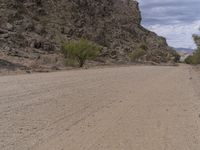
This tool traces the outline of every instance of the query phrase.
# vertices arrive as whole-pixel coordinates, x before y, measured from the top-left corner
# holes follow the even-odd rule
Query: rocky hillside
[[[138,48],[138,46],[142,44],[147,46],[147,54],[141,59],[144,61],[151,61],[159,63],[172,61],[174,52],[167,44],[165,39],[156,35],[156,34],[147,30],[141,26],[141,16],[138,2],[131,0],[8,0],[0,0],[0,67],[16,69],[16,68],[25,69],[38,70],[46,68],[53,69],[57,69],[64,66],[64,60],[60,52],[59,48],[61,40],[67,40],[82,38],[88,39],[94,41],[102,46],[102,52],[98,60],[104,63],[125,63],[129,62],[129,54]]]

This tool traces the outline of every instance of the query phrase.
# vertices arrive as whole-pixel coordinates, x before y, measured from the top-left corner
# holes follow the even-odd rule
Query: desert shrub
[[[67,58],[65,61],[65,65],[67,66],[76,67],[77,65],[77,61],[73,59]]]
[[[196,51],[193,53],[193,55],[187,57],[185,61],[185,63],[190,64],[195,64],[193,65],[200,64],[200,36],[198,35],[193,35],[193,38],[195,43],[197,47]]]
[[[138,49],[133,51],[133,52],[129,54],[129,56],[132,62],[138,61],[140,58],[146,54],[146,51],[144,49],[138,48]]]
[[[194,60],[195,58],[195,63],[198,64],[200,64],[200,48],[198,48],[195,53],[194,58],[195,56]]]
[[[190,64],[197,65],[195,64],[200,64],[200,49],[199,49],[197,50],[196,51],[193,55],[188,56],[185,60],[185,63]]]
[[[79,66],[79,67],[83,67],[83,64],[84,66],[86,60],[92,59],[98,56],[100,52],[100,46],[93,42],[87,40],[81,39],[82,40],[67,42],[69,43],[63,43],[61,49],[65,57],[71,61],[75,61],[78,62]]]
[[[146,51],[148,48],[146,44],[142,44],[138,47],[140,48],[141,48],[141,49]]]
[[[177,63],[181,62],[180,61],[181,56],[179,54],[175,54],[174,57],[174,61]]]
[[[180,62],[180,60],[181,56],[175,51],[177,50],[173,50],[172,53],[172,55],[174,59],[173,59],[175,63],[176,61],[176,63]]]
[[[191,56],[189,56],[185,59],[185,63],[188,64],[193,64],[194,63],[193,60],[193,56],[189,55]]]

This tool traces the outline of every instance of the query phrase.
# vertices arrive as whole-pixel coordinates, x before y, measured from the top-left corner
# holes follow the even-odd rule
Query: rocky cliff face
[[[121,62],[125,63],[129,61],[129,53],[137,49],[139,44],[144,44],[148,47],[146,55],[142,59],[146,61],[161,62],[167,62],[171,61],[174,52],[167,44],[165,39],[156,35],[156,34],[147,30],[140,25],[141,21],[141,17],[139,9],[138,2],[131,0],[8,0],[0,0],[0,57],[4,64],[16,64],[17,68],[21,66],[32,69],[43,68],[49,66],[55,68],[63,66],[63,59],[59,49],[59,44],[61,40],[68,40],[80,38],[85,38],[94,41],[102,46],[101,61],[108,62]]]

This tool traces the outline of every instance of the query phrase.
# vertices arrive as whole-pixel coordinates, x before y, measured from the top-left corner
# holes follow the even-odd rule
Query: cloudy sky
[[[142,22],[144,26],[162,36],[166,37],[169,45],[175,47],[195,48],[195,45],[191,37],[193,33],[199,33],[198,29],[200,26],[200,0],[139,0],[140,4],[140,6],[143,18],[143,22]]]

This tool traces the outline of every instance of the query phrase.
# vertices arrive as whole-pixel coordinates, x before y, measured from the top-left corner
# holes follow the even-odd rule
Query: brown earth
[[[176,67],[142,66],[81,70],[74,70],[66,72],[60,72],[0,77],[0,149],[3,150],[134,150],[199,150],[200,144],[200,122],[199,81],[199,77],[193,69],[189,66],[184,66]]]

